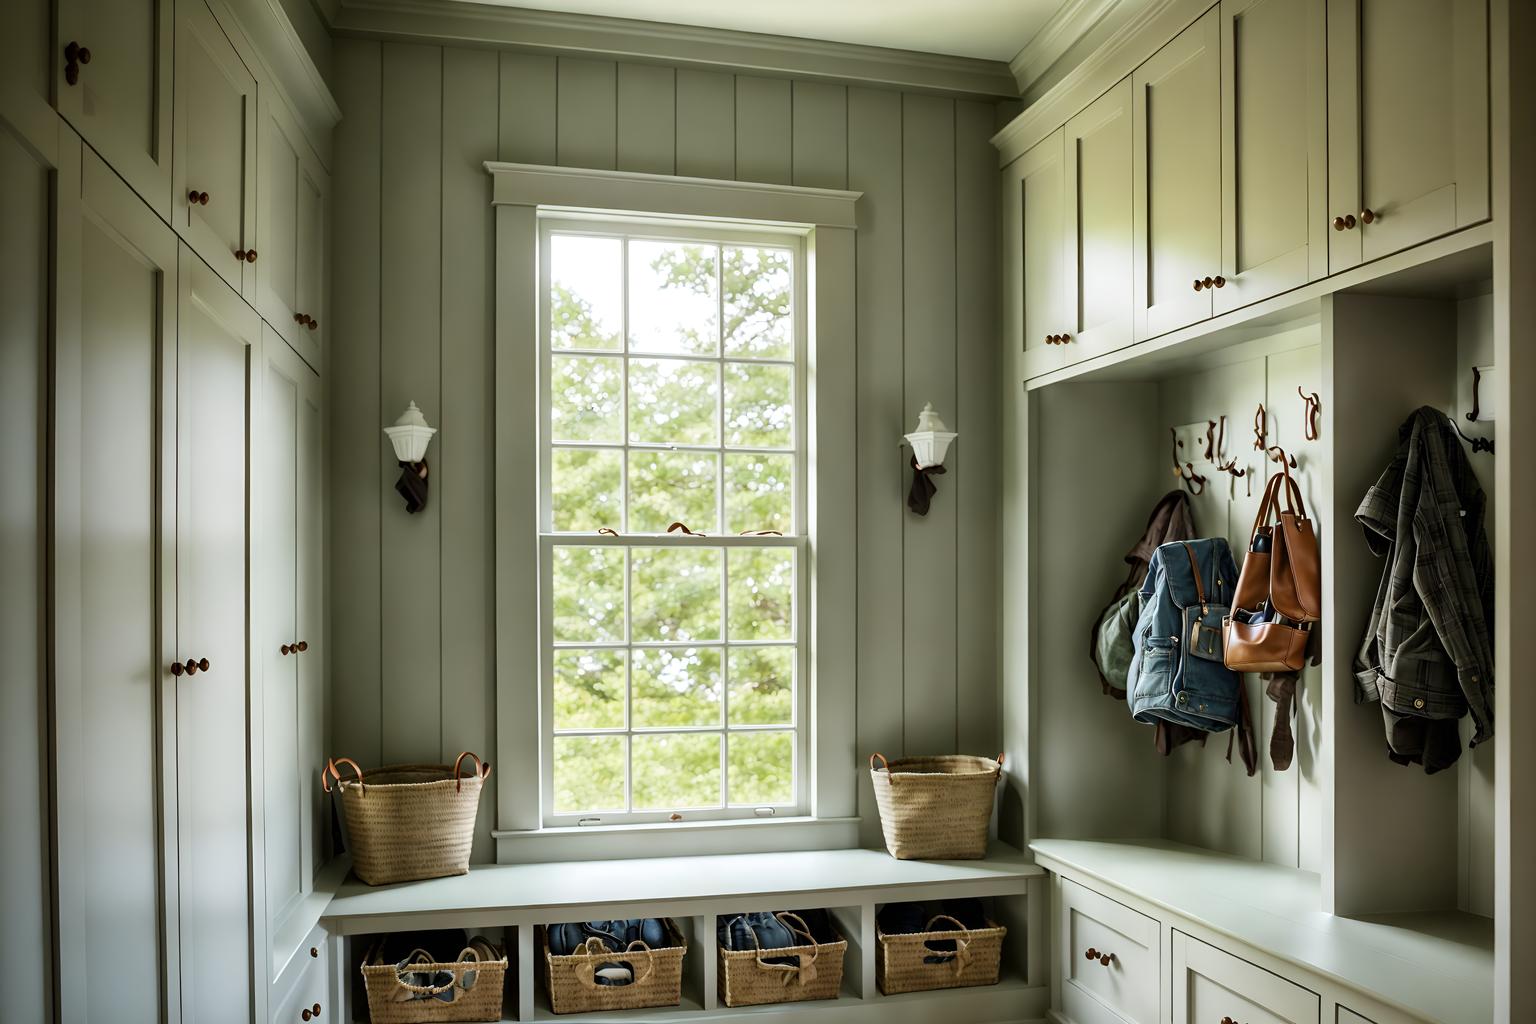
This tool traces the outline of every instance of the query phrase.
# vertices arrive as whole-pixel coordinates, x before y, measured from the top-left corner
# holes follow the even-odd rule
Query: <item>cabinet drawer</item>
[[[1058,943],[1062,1009],[1066,1017],[1080,1024],[1156,1024],[1159,1018],[1160,927],[1157,921],[1067,879],[1062,880]]]
[[[1320,1024],[1320,1001],[1318,995],[1238,957],[1174,930],[1172,939],[1173,981],[1173,1024],[1194,1024],[1229,1019],[1247,1024]]]
[[[304,943],[272,986],[269,1004],[272,1024],[293,1024],[316,1020],[323,1022],[334,1016],[340,1019],[339,1013],[334,1012],[333,999],[329,984],[330,975],[328,936],[322,928],[316,927],[306,938]]]

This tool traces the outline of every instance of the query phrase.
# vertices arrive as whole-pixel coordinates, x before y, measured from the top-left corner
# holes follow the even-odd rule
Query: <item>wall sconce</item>
[[[921,516],[927,515],[936,487],[929,477],[945,473],[942,463],[950,445],[959,434],[948,430],[930,403],[924,403],[915,431],[903,437],[912,450],[913,480],[907,501],[909,509]]]
[[[407,513],[413,513],[425,507],[427,499],[427,484],[428,468],[425,458],[428,444],[438,430],[429,426],[415,402],[411,401],[394,425],[383,428],[393,447],[402,472],[395,488],[405,501]]]

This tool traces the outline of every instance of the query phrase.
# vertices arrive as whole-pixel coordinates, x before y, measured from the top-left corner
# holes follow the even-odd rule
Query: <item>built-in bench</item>
[[[461,876],[374,887],[350,878],[338,886],[319,918],[329,935],[346,937],[431,928],[504,929],[517,971],[516,1004],[506,1007],[506,1020],[556,1020],[535,983],[540,967],[534,926],[567,921],[650,916],[674,917],[689,941],[681,1007],[557,1018],[561,1020],[694,1021],[750,1017],[755,1021],[822,1018],[859,1024],[946,1021],[1031,1021],[1043,1018],[1048,998],[1043,943],[1028,940],[1043,933],[1046,911],[1044,871],[1018,850],[996,845],[985,859],[973,861],[898,861],[882,851],[864,849],[507,865],[480,865]],[[830,909],[848,941],[843,992],[838,1001],[729,1009],[717,1004],[716,914],[815,907]],[[988,898],[994,918],[1009,928],[999,986],[881,997],[875,986],[875,913],[884,903],[963,897]],[[355,963],[355,948],[344,961]]]

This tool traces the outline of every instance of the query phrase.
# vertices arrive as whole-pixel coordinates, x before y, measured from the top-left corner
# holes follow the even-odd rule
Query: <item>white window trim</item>
[[[859,192],[597,170],[488,162],[496,220],[496,554],[498,861],[663,853],[681,846],[692,852],[748,852],[857,846],[857,790],[855,646],[855,206]],[[541,553],[539,471],[542,452],[539,385],[543,348],[539,320],[540,215],[639,216],[707,227],[710,221],[765,225],[804,237],[805,278],[808,289],[803,424],[809,444],[803,487],[805,569],[809,570],[807,630],[799,639],[809,668],[805,682],[809,705],[809,815],[792,819],[726,819],[703,822],[622,824],[592,828],[544,828],[541,797],[540,604]]]

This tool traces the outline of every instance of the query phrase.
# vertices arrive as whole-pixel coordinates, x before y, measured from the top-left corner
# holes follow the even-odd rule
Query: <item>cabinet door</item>
[[[302,818],[304,891],[309,892],[316,874],[326,861],[330,803],[322,799],[318,780],[323,766],[326,731],[324,613],[324,539],[325,505],[323,477],[323,414],[321,378],[301,363],[292,369],[299,382],[297,437],[297,635],[301,643],[297,664],[299,814]]]
[[[1222,73],[1222,274],[1226,285],[1213,293],[1215,313],[1222,313],[1300,286],[1327,274],[1327,145],[1325,0],[1223,0],[1220,8]]]
[[[1489,140],[1487,0],[1328,0],[1329,216],[1341,230],[1330,231],[1330,270],[1335,272],[1489,218]]]
[[[1155,54],[1134,73],[1134,180],[1135,338],[1139,341],[1189,325],[1212,315],[1212,289],[1202,283],[1220,274],[1221,111],[1220,106],[1219,11],[1214,8]]]
[[[115,171],[165,220],[170,221],[172,109],[173,0],[58,0],[55,63],[55,85],[58,110]],[[89,52],[89,62],[67,60],[70,45]]]
[[[0,435],[7,439],[7,480],[0,492],[0,565],[5,566],[5,581],[0,590],[0,649],[6,652],[6,672],[0,695],[0,799],[0,960],[30,983],[13,987],[6,997],[6,1012],[19,1021],[53,1020],[51,826],[48,715],[46,574],[47,432],[49,335],[50,191],[54,176],[52,163],[34,154],[0,118],[0,261],[0,280],[5,282],[6,301],[0,304]]]
[[[1203,1024],[1228,1019],[1246,1024],[1320,1024],[1320,1000],[1316,994],[1238,957],[1174,930],[1172,934],[1173,1024]]]
[[[209,662],[206,669],[177,678],[177,762],[182,1020],[241,1020],[251,1015],[251,956],[249,947],[246,716],[248,695],[247,600],[247,403],[250,352],[259,335],[259,318],[242,300],[187,247],[181,247],[177,358],[176,572],[178,649],[184,659]]]
[[[1050,343],[1049,338],[1070,331],[1066,309],[1066,284],[1065,245],[1066,221],[1063,131],[1059,129],[1011,164],[1004,179],[1019,212],[1020,256],[1016,279],[1007,285],[1020,290],[1022,297],[1021,323],[1026,376],[1036,376],[1061,364],[1061,346]]]
[[[51,100],[53,76],[52,60],[52,12],[49,0],[7,0],[0,8],[0,119],[9,123],[9,130],[31,140],[52,139],[56,145],[57,131]]]
[[[256,82],[202,0],[182,0],[177,9],[176,58],[177,70],[174,184],[171,202],[177,231],[230,286],[247,294],[255,294],[255,268],[242,255],[252,247],[255,233]]]
[[[69,744],[56,761],[60,961],[71,966],[60,994],[60,1018],[67,1021],[148,1024],[180,1019],[176,834],[177,692],[169,666],[176,657],[175,473],[177,273],[175,236],[93,152],[74,143],[72,163],[62,147],[57,216],[54,441],[54,641],[56,730]],[[242,741],[199,767],[214,773],[241,759]],[[241,799],[222,786],[219,799]],[[238,873],[242,858],[224,870]]]
[[[286,108],[277,99],[263,98],[262,174],[259,199],[261,258],[257,264],[258,304],[264,316],[312,366],[319,366],[320,341],[325,310],[319,307],[324,279],[325,196],[329,185],[318,161]]]
[[[1058,931],[1058,967],[1061,979],[1061,1008],[1069,1019],[1085,1024],[1157,1024],[1162,964],[1160,953],[1160,926],[1157,921],[1067,879],[1061,879]]]
[[[1067,360],[1075,361],[1118,349],[1130,343],[1132,335],[1132,88],[1130,79],[1124,80],[1070,121],[1065,128],[1066,253]]]

